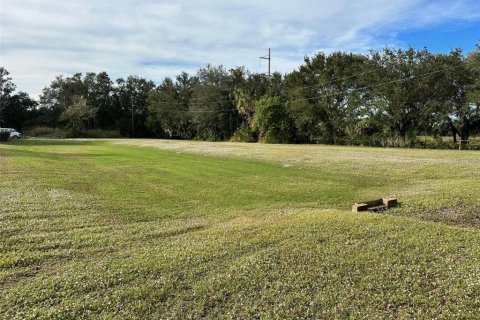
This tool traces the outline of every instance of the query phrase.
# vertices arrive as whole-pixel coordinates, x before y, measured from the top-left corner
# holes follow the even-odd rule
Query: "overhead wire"
[[[297,87],[294,89],[302,89],[315,87],[322,86],[340,81],[346,80],[366,74],[372,73],[372,72],[384,69],[384,67],[380,67],[376,68],[359,73],[344,77],[330,80],[329,81],[317,84],[304,86]]]
[[[308,101],[317,99],[327,97],[349,93],[355,92],[368,89],[382,86],[388,84],[407,81],[429,76],[435,74],[446,71],[444,69],[434,71],[417,75],[389,81],[347,90],[334,92],[320,95],[312,97],[292,100],[287,101],[283,104],[279,104],[285,106],[292,103]],[[221,112],[236,111],[236,108],[232,108],[228,109],[206,110],[194,110],[162,109],[162,111],[182,112],[187,113],[198,113],[217,112]],[[213,103],[234,102],[237,100],[235,98],[230,100],[212,100],[203,102],[198,102],[188,103],[188,107],[193,106],[195,107],[202,106]],[[324,85],[350,78],[363,74],[374,72],[371,69],[370,71],[357,74],[342,78],[340,78],[321,84]],[[185,105],[185,103],[181,102],[175,102],[171,104]],[[161,101],[164,102],[169,102],[167,101]]]
[[[332,94],[325,94],[313,97],[288,101],[286,104],[297,102],[300,102],[307,101],[329,96],[338,95],[342,93],[349,93],[367,89],[378,87],[384,85],[393,83],[406,81],[428,76],[434,74],[439,73],[445,71],[443,68],[442,70],[438,70],[431,72],[415,76],[411,76],[403,79],[398,79],[367,86],[364,86],[359,88],[355,88],[347,91],[331,93]]]
[[[348,76],[339,78],[333,79],[329,81],[313,85],[303,86],[295,88],[296,89],[302,89],[306,88],[322,86],[336,82],[356,77],[376,71],[383,69],[385,68],[383,67],[380,67],[372,69],[363,72]],[[207,104],[212,103],[233,102],[235,102],[238,100],[234,99],[228,99],[214,100],[206,101],[195,99],[197,103],[203,103]],[[179,105],[182,102],[178,102]]]

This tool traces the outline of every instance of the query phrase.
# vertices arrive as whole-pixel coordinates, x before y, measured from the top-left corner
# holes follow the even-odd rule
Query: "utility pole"
[[[134,111],[132,98],[134,97],[130,96],[131,115],[131,136],[133,139],[134,135]]]
[[[268,51],[268,56],[260,57],[260,59],[268,60],[268,76],[270,79],[271,73],[271,48],[269,48]]]

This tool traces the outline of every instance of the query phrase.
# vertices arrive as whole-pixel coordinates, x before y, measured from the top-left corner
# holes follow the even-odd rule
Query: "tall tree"
[[[50,86],[46,87],[40,97],[41,113],[50,115],[50,119],[45,124],[53,126],[57,125],[60,115],[65,111],[67,107],[72,105],[75,99],[82,97],[86,99],[90,105],[98,110],[98,115],[96,118],[96,123],[91,123],[90,126],[105,129],[114,129],[119,116],[119,107],[115,103],[113,96],[113,84],[106,72],[102,72],[98,74],[90,72],[84,75],[77,73],[70,77],[57,76],[55,80],[51,82]]]
[[[8,105],[8,101],[11,94],[15,91],[16,87],[12,80],[8,71],[4,67],[0,67],[0,125],[5,125],[7,121],[6,122],[5,116],[5,112]]]
[[[480,116],[478,95],[480,90],[478,80],[480,76],[480,51],[478,50],[465,57],[460,49],[456,49],[447,55],[439,55],[438,59],[439,65],[445,73],[443,78],[436,80],[441,89],[435,91],[435,95],[439,102],[439,115],[449,128],[455,141],[457,141],[457,136],[462,140],[468,140],[472,131],[475,130],[477,123],[479,122]]]
[[[87,74],[84,80],[87,90],[87,99],[90,105],[97,109],[96,122],[96,126],[103,129],[114,129],[119,116],[119,106],[114,103],[113,96],[113,83],[106,72],[102,72],[98,74],[92,73]]]
[[[306,57],[302,66],[287,76],[285,80],[285,89],[287,93],[287,109],[295,124],[300,141],[311,142],[319,139],[332,143],[337,139],[344,136],[346,128],[350,122],[358,120],[357,112],[359,107],[359,92],[354,90],[358,87],[362,87],[361,79],[354,76],[362,71],[366,60],[364,56],[337,52],[330,55],[320,53],[312,58]]]
[[[126,81],[122,78],[116,80],[116,84],[114,92],[114,101],[118,104],[122,114],[118,122],[118,126],[122,134],[137,137],[151,136],[151,131],[147,128],[146,121],[148,115],[147,100],[150,93],[156,86],[153,82],[137,76],[129,76]]]
[[[15,91],[16,87],[14,83],[13,84],[12,79],[9,75],[11,74],[3,67],[0,67],[0,103],[12,93]]]
[[[61,114],[60,121],[66,122],[68,127],[71,128],[74,134],[78,134],[79,133],[88,126],[91,121],[94,121],[96,115],[97,109],[88,104],[88,102],[85,98],[78,96],[74,96],[72,105],[68,106],[65,111]]]
[[[31,120],[35,118],[36,114],[36,110],[37,102],[30,98],[28,94],[24,92],[19,92],[12,95],[5,99],[2,105],[2,109],[0,112],[0,127],[5,126],[16,128],[18,130],[23,130],[28,124]]]
[[[157,136],[164,136],[170,138],[189,139],[193,137],[194,131],[190,112],[189,111],[189,104],[192,94],[192,88],[197,79],[189,77],[185,72],[176,77],[175,84],[170,78],[166,78],[161,85],[151,92],[147,101],[149,114],[147,120],[147,124],[150,129],[155,132]]]
[[[29,120],[34,117],[36,110],[37,102],[30,98],[28,94],[24,92],[15,93],[16,85],[13,83],[8,71],[4,68],[0,66],[0,127],[5,127],[6,126],[15,128],[22,131]]]
[[[471,115],[472,128],[475,134],[480,134],[480,45],[477,45],[476,51],[470,53],[467,58],[467,66],[472,75],[472,83],[467,86],[467,102],[470,107]]]
[[[208,65],[199,70],[197,74],[198,81],[193,88],[192,98],[190,102],[190,111],[196,132],[198,138],[208,140],[225,140],[231,137],[237,125],[238,119],[238,113],[234,108],[234,98],[233,91],[230,90],[229,81],[229,75],[225,69],[221,66],[216,67]]]
[[[418,51],[412,48],[395,51],[387,48],[380,52],[372,52],[371,59],[378,70],[371,74],[369,84],[372,95],[371,107],[374,109],[373,116],[376,122],[381,124],[389,135],[398,137],[405,143],[407,134],[415,134],[421,131],[420,125],[424,112],[433,99],[432,94],[431,77],[438,74],[437,70],[432,69],[432,56],[426,49]]]
[[[50,84],[49,86],[44,88],[42,93],[40,96],[40,104],[41,112],[44,116],[41,125],[45,125],[55,127],[61,125],[60,116],[67,108],[73,104],[75,97],[87,97],[87,89],[83,80],[82,73],[77,73],[72,76],[66,78],[62,75],[57,76]]]

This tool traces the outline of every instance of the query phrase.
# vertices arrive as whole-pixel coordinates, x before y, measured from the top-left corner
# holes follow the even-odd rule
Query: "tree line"
[[[467,55],[458,49],[446,54],[410,48],[405,50],[388,48],[363,54],[336,52],[329,54],[320,52],[312,57],[306,57],[297,70],[286,74],[275,73],[270,76],[249,72],[243,66],[227,70],[222,66],[205,65],[193,75],[182,72],[174,78],[166,78],[157,86],[153,81],[137,76],[112,80],[107,73],[78,73],[68,77],[59,75],[44,89],[37,102],[23,92],[17,92],[7,70],[0,68],[0,126],[14,127],[21,130],[40,126],[65,129],[78,136],[91,129],[112,130],[129,137],[153,137],[179,139],[197,139],[217,141],[227,140],[276,143],[337,143],[394,139],[403,142],[415,140],[419,136],[447,136],[465,141],[473,135],[480,134],[480,45]]]

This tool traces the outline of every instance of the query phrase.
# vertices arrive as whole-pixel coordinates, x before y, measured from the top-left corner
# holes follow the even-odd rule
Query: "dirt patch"
[[[480,205],[476,205],[470,206],[463,204],[458,204],[456,205],[447,207],[443,207],[439,209],[423,208],[414,210],[408,214],[413,216],[422,220],[438,222],[456,226],[467,227],[480,228]]]

